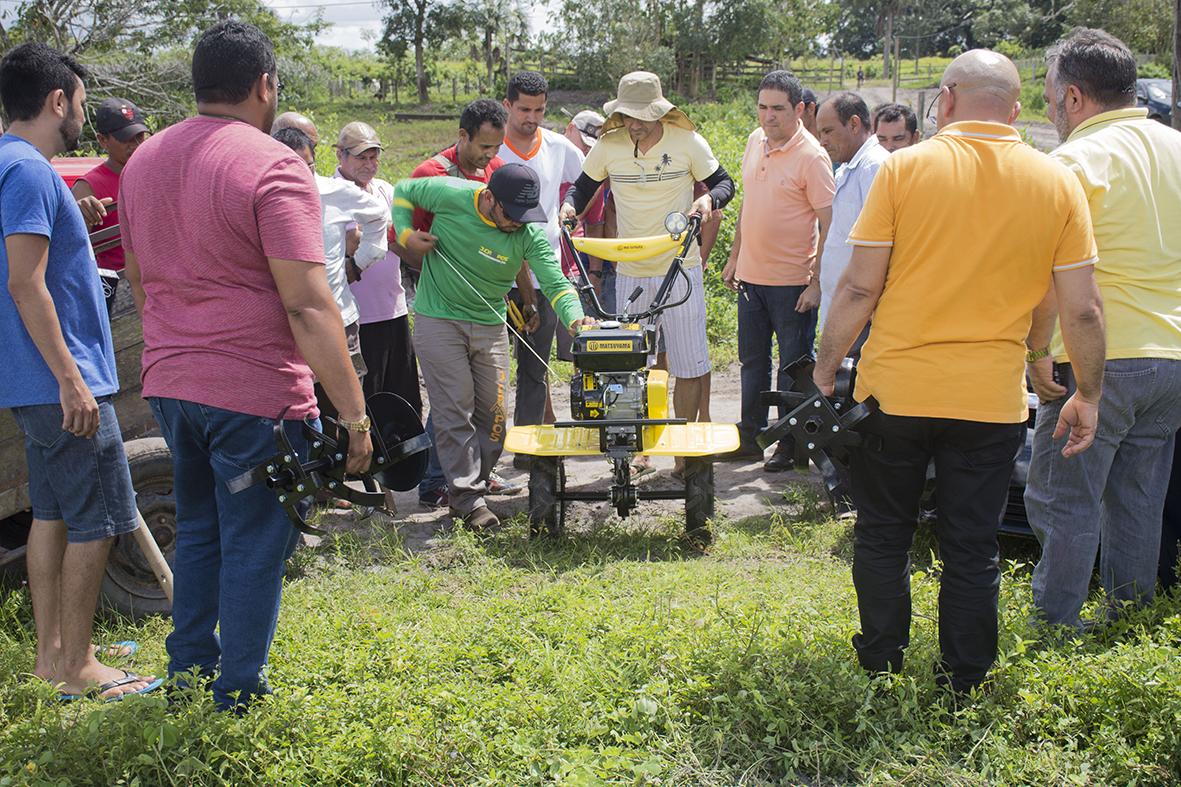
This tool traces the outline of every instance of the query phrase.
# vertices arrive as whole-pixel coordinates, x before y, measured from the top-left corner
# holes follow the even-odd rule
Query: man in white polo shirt
[[[546,213],[545,236],[560,258],[560,235],[558,217],[562,185],[573,182],[580,174],[584,157],[581,151],[563,135],[541,127],[547,104],[548,83],[541,74],[530,71],[515,73],[508,83],[504,105],[508,113],[504,141],[498,154],[505,164],[520,163],[537,173],[541,189],[539,205]],[[546,364],[550,357],[557,321],[553,307],[541,293],[536,280],[528,270],[528,259],[510,296],[520,308],[527,321],[527,340],[533,351],[516,343],[517,385],[514,425],[542,424],[546,408],[547,391]]]

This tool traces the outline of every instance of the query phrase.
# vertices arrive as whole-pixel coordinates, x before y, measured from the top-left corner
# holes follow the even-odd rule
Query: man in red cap
[[[101,102],[95,114],[94,124],[99,144],[107,154],[106,160],[77,180],[71,190],[92,230],[114,226],[119,223],[117,209],[107,210],[106,206],[113,204],[117,198],[121,172],[133,153],[150,134],[143,112],[130,101],[119,98],[107,98]],[[124,251],[121,245],[96,253],[97,265],[103,273],[103,282],[108,312],[112,310],[119,280],[116,274],[124,269]]]

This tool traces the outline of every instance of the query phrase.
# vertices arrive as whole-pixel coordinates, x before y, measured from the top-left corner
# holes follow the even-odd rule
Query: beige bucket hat
[[[690,130],[695,130],[695,126],[684,113],[664,97],[659,77],[654,72],[636,71],[623,76],[618,83],[617,98],[603,105],[604,114],[608,116],[603,128],[603,133],[623,125],[622,117],[627,116],[646,121],[661,121]]]

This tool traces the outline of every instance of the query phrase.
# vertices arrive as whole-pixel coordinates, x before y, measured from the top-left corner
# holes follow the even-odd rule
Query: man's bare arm
[[[737,291],[740,283],[737,278],[736,267],[737,260],[739,256],[741,245],[742,205],[740,204],[738,217],[735,226],[734,235],[729,256],[727,261],[724,266],[722,276],[724,284],[731,289]]]
[[[1106,352],[1105,327],[1102,298],[1095,280],[1093,267],[1088,267],[1056,272],[1053,280],[1060,326],[1065,347],[1079,392],[1086,399],[1097,403],[1101,395]]]
[[[831,206],[814,210],[819,226],[817,252],[811,273],[808,285],[797,300],[796,311],[802,313],[818,307],[821,299],[821,292],[820,279],[823,251],[830,225],[832,221],[832,208]]]
[[[268,262],[282,302],[287,312],[290,326],[299,350],[343,419],[351,421],[361,420],[366,412],[362,390],[349,357],[340,312],[333,298],[322,265],[305,262],[270,258]],[[369,467],[372,451],[368,434],[351,434],[348,471],[354,473],[362,472]]]
[[[1057,304],[1056,293],[1052,280],[1047,293],[1032,315],[1031,326],[1026,338],[1026,347],[1032,351],[1040,351],[1048,348],[1053,336],[1054,327],[1057,321]],[[1053,380],[1053,358],[1048,355],[1035,361],[1027,363],[1026,371],[1035,392],[1043,403],[1059,399],[1067,393],[1067,389]]]
[[[57,382],[63,415],[62,429],[78,436],[88,438],[95,434],[99,425],[98,406],[65,342],[53,299],[46,285],[45,276],[48,260],[49,237],[32,234],[13,234],[5,239],[9,271],[7,287],[26,329]]]
[[[848,351],[871,317],[884,289],[892,248],[855,246],[848,266],[839,282],[823,329],[819,353],[813,376],[814,380],[825,394],[831,394],[834,387],[835,374]]]
[[[1061,332],[1078,390],[1063,405],[1053,436],[1056,440],[1069,432],[1069,437],[1062,453],[1066,458],[1090,448],[1098,429],[1098,409],[1101,396],[1106,349],[1104,316],[1101,296],[1094,278],[1093,265],[1054,273],[1054,284]]]
[[[125,248],[124,253],[125,257],[124,278],[128,281],[137,310],[142,321],[146,296],[143,288],[141,274],[137,259],[133,252]]]

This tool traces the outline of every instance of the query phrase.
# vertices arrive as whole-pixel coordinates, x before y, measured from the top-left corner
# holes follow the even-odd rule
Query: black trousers
[[[942,682],[950,681],[953,689],[964,692],[982,681],[996,658],[998,630],[999,552],[997,533],[1015,460],[1025,436],[1025,424],[996,424],[934,418],[891,416],[880,411],[867,418],[860,430],[880,437],[880,445],[854,450],[850,466],[852,493],[858,514],[855,527],[853,578],[858,600],[861,630],[852,640],[862,666],[871,671],[900,671],[908,643],[911,617],[909,552],[917,522],[929,461],[935,460],[938,513],[936,532],[943,567],[939,596],[939,639],[942,656]]]
[[[1167,590],[1177,584],[1178,578],[1176,569],[1181,538],[1181,435],[1177,436],[1174,447],[1172,473],[1166,497],[1163,516],[1162,543],[1159,567],[1159,578],[1163,587]]]
[[[419,382],[417,361],[412,342],[408,316],[403,316],[390,320],[360,325],[361,353],[368,371],[363,382],[363,391],[366,399],[378,392],[390,392],[402,397],[415,409],[421,420],[422,402]]]

